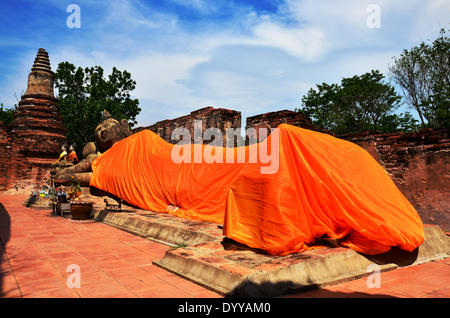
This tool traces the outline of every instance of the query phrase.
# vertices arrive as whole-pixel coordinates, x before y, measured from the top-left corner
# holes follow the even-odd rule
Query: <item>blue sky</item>
[[[56,70],[58,63],[66,61],[82,67],[101,65],[108,74],[113,66],[130,72],[138,85],[132,95],[140,100],[141,113],[138,117],[138,126],[146,126],[161,120],[174,118],[206,106],[229,108],[242,112],[244,126],[246,117],[267,112],[300,107],[302,95],[319,83],[339,83],[341,78],[362,74],[376,68],[386,74],[393,57],[423,41],[434,40],[442,27],[447,27],[450,22],[450,0],[315,0],[209,1],[205,0],[125,1],[63,0],[0,0],[0,102],[7,106],[13,106],[26,88],[27,78],[38,49],[42,47],[49,53],[52,69]],[[66,10],[71,3],[80,7],[80,28],[69,28],[66,21],[73,12]]]

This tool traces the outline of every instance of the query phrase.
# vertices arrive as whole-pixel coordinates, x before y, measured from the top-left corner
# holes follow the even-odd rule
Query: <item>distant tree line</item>
[[[302,107],[296,110],[305,113],[311,117],[315,125],[332,131],[337,134],[345,134],[363,131],[381,131],[386,132],[405,131],[413,131],[422,127],[439,128],[445,128],[450,127],[450,41],[445,29],[442,29],[439,37],[430,44],[422,42],[418,47],[414,47],[410,50],[404,50],[400,57],[394,58],[394,64],[389,66],[389,76],[402,89],[403,97],[396,92],[394,86],[385,81],[385,77],[379,70],[373,70],[360,76],[342,79],[340,84],[317,84],[315,88],[311,88],[302,99]],[[411,109],[417,110],[420,122],[413,117],[410,112],[396,113],[404,100]]]

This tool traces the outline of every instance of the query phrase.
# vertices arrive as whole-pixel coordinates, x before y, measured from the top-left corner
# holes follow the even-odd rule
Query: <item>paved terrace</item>
[[[413,255],[396,254],[394,262],[386,262],[379,258],[366,261],[351,250],[324,246],[308,252],[284,257],[276,257],[264,255],[223,239],[220,228],[215,224],[185,220],[165,214],[149,212],[125,206],[122,213],[104,211],[103,198],[89,198],[96,200],[94,220],[79,221],[51,215],[51,210],[25,207],[23,203],[28,196],[17,196],[3,195],[0,199],[0,295],[4,298],[192,298],[221,298],[225,296],[273,296],[309,298],[336,297],[348,298],[363,297],[450,297],[450,259],[448,255],[448,237],[435,231],[436,227],[427,227],[433,240],[439,240],[435,248],[428,246],[423,252]],[[369,263],[380,263],[380,288],[368,288],[367,283],[368,271],[361,271],[358,266],[366,268]],[[68,288],[67,280],[72,273],[67,271],[70,264],[80,265],[81,273],[81,288]],[[333,277],[320,276],[312,277],[308,271],[328,263],[328,272],[339,269]],[[283,279],[301,273],[309,273],[305,279],[293,283]]]

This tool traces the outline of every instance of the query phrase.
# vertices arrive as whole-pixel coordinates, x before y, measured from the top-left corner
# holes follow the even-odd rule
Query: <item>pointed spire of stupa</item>
[[[53,90],[54,82],[53,74],[51,70],[49,56],[47,52],[42,48],[40,48],[35,59],[33,66],[30,73],[28,77],[28,84],[27,89],[23,97],[43,97],[51,99],[55,99]]]
[[[33,66],[31,70],[34,71],[44,71],[51,72],[50,62],[48,53],[42,48],[40,48],[35,59]]]

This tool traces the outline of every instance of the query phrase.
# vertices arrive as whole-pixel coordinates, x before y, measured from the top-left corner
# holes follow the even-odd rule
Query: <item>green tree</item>
[[[15,108],[10,108],[4,109],[4,106],[2,102],[0,105],[0,122],[3,122],[3,124],[6,128],[14,119],[14,114],[16,110],[17,106],[16,104]]]
[[[409,112],[404,112],[406,113],[395,114],[388,115],[381,117],[378,130],[385,132],[410,132],[417,131],[420,126],[418,122]]]
[[[317,90],[311,88],[306,96],[303,97],[302,102],[302,108],[295,110],[305,113],[311,117],[315,125],[333,131],[338,131],[343,124],[340,116],[336,116],[336,103],[338,100],[340,90],[340,86],[336,84],[331,84],[323,83],[321,84],[317,84]]]
[[[435,128],[446,127],[450,127],[450,38],[445,29],[441,29],[439,37],[430,44],[423,42],[420,45],[404,51],[398,58],[394,57],[394,64],[389,66],[390,75],[394,82],[400,86],[407,104],[418,112],[422,126]]]
[[[394,122],[387,122],[390,120],[399,119],[391,114],[401,105],[401,96],[397,94],[392,86],[384,82],[384,75],[377,70],[373,70],[360,76],[354,76],[350,78],[343,78],[340,85],[336,84],[327,84],[325,83],[317,85],[317,90],[311,88],[307,94],[302,99],[302,107],[297,110],[308,114],[312,119],[314,124],[318,126],[332,131],[338,134],[344,134],[370,130],[378,130],[393,129]]]
[[[79,67],[77,68],[72,64],[68,62],[62,62],[58,66],[55,76],[55,86],[58,91],[58,106],[65,125],[68,131],[67,135],[69,142],[76,142],[79,151],[88,142],[94,139],[93,135],[95,128],[101,119],[103,110],[107,110],[112,116],[121,119],[128,119],[131,128],[136,122],[136,117],[141,110],[137,99],[131,98],[130,92],[135,89],[136,82],[131,78],[131,74],[126,71],[120,71],[114,67],[111,73],[106,80],[104,74],[104,70],[99,66],[83,68]]]

